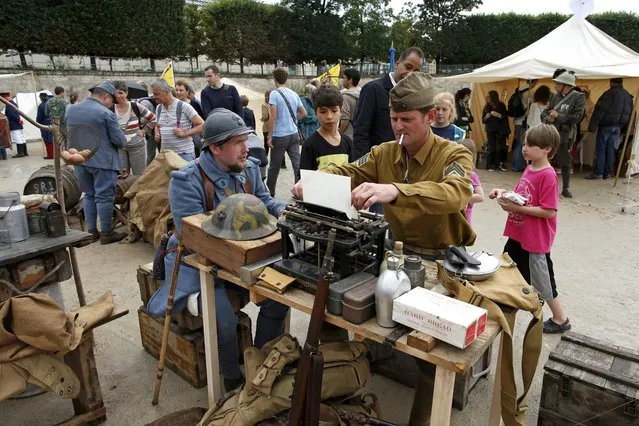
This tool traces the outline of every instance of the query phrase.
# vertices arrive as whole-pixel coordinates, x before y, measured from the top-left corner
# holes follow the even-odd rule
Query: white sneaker
[[[200,294],[198,291],[197,293],[191,294],[188,296],[187,303],[187,309],[190,314],[194,316],[199,316],[199,309],[198,298]]]

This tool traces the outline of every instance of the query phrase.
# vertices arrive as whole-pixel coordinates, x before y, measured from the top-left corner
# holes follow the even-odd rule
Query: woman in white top
[[[545,85],[541,85],[535,92],[533,96],[533,102],[530,106],[528,112],[526,121],[528,129],[538,124],[541,124],[541,112],[545,109],[548,104],[551,95],[550,88]]]
[[[126,143],[124,148],[119,150],[121,178],[127,178],[131,171],[134,176],[140,176],[144,171],[146,167],[146,145],[145,132],[151,128],[147,125],[140,129],[140,118],[144,118],[147,123],[152,122],[156,115],[141,105],[127,100],[128,88],[126,82],[122,81],[115,81],[114,85],[116,89],[116,95],[118,102],[115,106],[115,112],[121,128],[125,135],[126,139]]]

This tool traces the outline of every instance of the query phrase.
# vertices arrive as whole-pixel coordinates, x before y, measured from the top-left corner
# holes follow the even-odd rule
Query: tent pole
[[[637,109],[639,106],[639,91],[636,97],[635,95],[635,102],[632,116],[627,129],[622,150],[622,154],[625,158],[625,154],[629,137],[631,131],[635,125],[637,118],[637,113],[638,113]],[[619,163],[615,177],[615,182],[614,180],[613,189],[617,185],[621,169],[623,162],[623,156]],[[638,135],[634,134],[636,140]],[[627,162],[628,166],[631,162]]]

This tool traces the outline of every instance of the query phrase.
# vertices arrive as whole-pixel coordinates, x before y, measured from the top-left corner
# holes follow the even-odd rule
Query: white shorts
[[[17,129],[19,130],[11,130],[10,133],[12,142],[16,144],[25,144],[26,140],[22,129]]]

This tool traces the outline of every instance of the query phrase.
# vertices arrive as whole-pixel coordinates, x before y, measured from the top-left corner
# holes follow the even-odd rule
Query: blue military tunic
[[[230,188],[232,193],[238,192],[244,192],[244,184],[248,175],[251,186],[251,193],[264,202],[270,214],[278,218],[287,204],[270,196],[261,178],[259,168],[259,160],[249,157],[245,171],[238,173],[224,172],[215,161],[210,151],[205,148],[199,158],[199,163],[207,176],[213,183],[215,187],[215,206],[227,197],[226,189]],[[206,198],[201,174],[196,163],[192,161],[178,171],[172,172],[169,188],[169,199],[174,223],[177,229],[177,235],[182,233],[182,218],[206,212]],[[173,310],[177,312],[182,311],[186,306],[188,295],[200,291],[199,270],[182,263],[179,273]],[[175,252],[170,252],[165,259],[166,281],[149,302],[148,308],[150,315],[164,315],[168,296],[168,289],[175,259]],[[172,234],[167,246],[168,249],[176,246],[178,241],[176,234]]]

